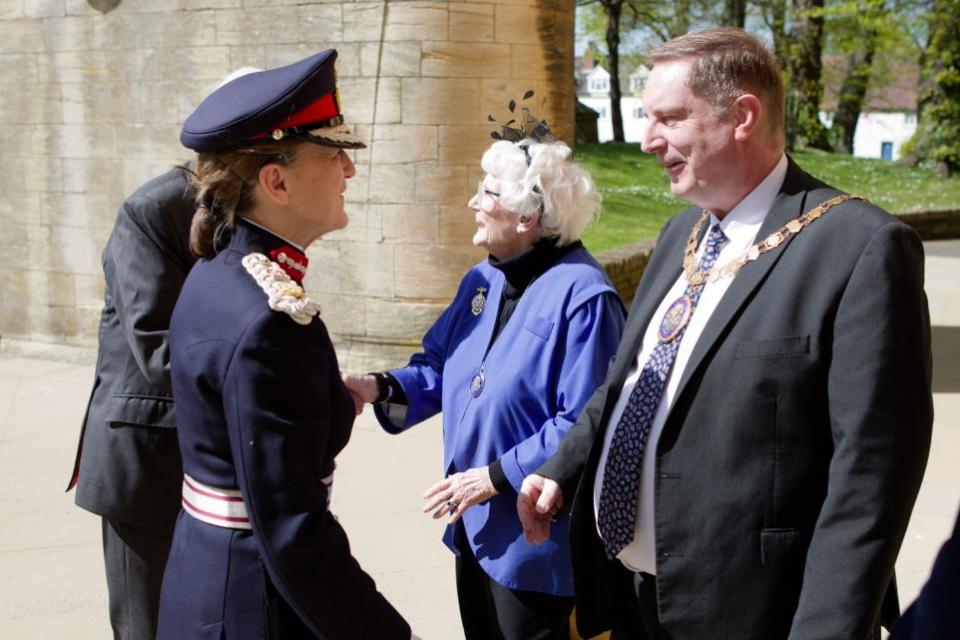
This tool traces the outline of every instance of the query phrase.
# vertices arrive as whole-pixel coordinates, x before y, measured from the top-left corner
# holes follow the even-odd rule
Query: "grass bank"
[[[633,243],[644,238],[655,237],[666,220],[686,207],[686,203],[672,196],[667,178],[653,156],[640,151],[639,144],[607,144],[579,145],[576,150],[577,160],[592,173],[603,195],[604,201],[601,217],[589,226],[582,239],[593,253]],[[960,207],[960,176],[944,180],[931,168],[905,168],[886,161],[855,158],[849,156],[802,150],[791,156],[808,172],[842,190],[866,197],[878,205],[892,212],[901,212],[934,208]]]

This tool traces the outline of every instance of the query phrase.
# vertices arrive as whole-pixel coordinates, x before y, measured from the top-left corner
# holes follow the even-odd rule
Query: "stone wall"
[[[960,209],[934,209],[936,210],[921,211],[895,214],[897,218],[915,229],[923,240],[935,240],[960,238]]]
[[[116,0],[0,0],[0,219],[0,348],[47,352],[73,359],[89,359],[94,350],[103,289],[99,255],[123,197],[149,178],[190,157],[177,141],[181,122],[222,77],[239,66],[276,67],[332,46],[339,50],[339,83],[346,116],[372,144],[356,155],[358,172],[346,194],[351,226],[313,245],[307,287],[318,296],[348,367],[365,369],[404,358],[451,296],[463,272],[482,255],[469,244],[475,225],[466,204],[481,177],[478,158],[490,141],[487,113],[506,121],[506,102],[534,88],[541,115],[569,142],[573,133],[573,3],[568,0],[484,0],[475,2],[250,0],[123,0],[106,15],[91,7],[117,5]]]

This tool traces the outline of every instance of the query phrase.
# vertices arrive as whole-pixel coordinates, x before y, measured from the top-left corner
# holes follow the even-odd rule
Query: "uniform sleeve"
[[[534,472],[556,452],[561,441],[578,418],[581,411],[605,378],[609,361],[616,351],[623,329],[625,318],[622,304],[615,293],[609,292],[593,297],[577,307],[567,320],[563,349],[559,350],[562,363],[556,368],[557,376],[555,383],[559,412],[542,425],[536,433],[516,445],[501,456],[500,461],[505,476],[515,491],[519,491],[524,477]]]
[[[923,285],[923,249],[917,234],[903,224],[891,223],[879,228],[863,251],[840,299],[834,322],[827,387],[833,446],[827,490],[808,550],[801,593],[789,638],[866,638],[872,633],[921,481],[929,450],[932,420],[930,325]]]
[[[169,217],[162,210],[166,203],[148,198],[138,198],[126,201],[119,211],[105,260],[108,284],[128,345],[143,376],[155,387],[171,393],[168,334],[169,324],[177,298],[188,273],[188,267],[179,255],[177,234]]]
[[[284,314],[267,311],[247,331],[237,347],[225,378],[224,401],[238,481],[267,572],[279,592],[318,637],[345,639],[409,640],[410,628],[352,556],[346,534],[327,509],[327,489],[322,480],[330,443],[345,444],[351,425],[331,422],[331,415],[345,415],[334,411],[331,393],[340,378],[328,339],[313,326],[299,326]]]

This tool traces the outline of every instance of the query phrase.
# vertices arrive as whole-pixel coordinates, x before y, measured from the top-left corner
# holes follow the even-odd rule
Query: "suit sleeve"
[[[237,347],[225,377],[224,407],[229,427],[232,453],[239,483],[265,567],[275,587],[318,637],[344,639],[409,640],[410,628],[352,556],[346,534],[327,508],[327,489],[322,480],[329,441],[344,443],[349,427],[331,422],[331,390],[340,378],[329,342],[311,326],[299,326],[284,314],[267,311],[247,331]]]
[[[827,390],[833,445],[826,495],[812,536],[804,570],[803,586],[789,639],[808,638],[866,638],[872,633],[925,468],[930,443],[932,420],[930,325],[923,283],[923,249],[917,234],[900,223],[889,223],[879,228],[864,249],[843,292],[835,316],[827,382]]]
[[[171,393],[168,334],[169,324],[177,298],[187,276],[188,268],[178,255],[176,230],[172,228],[172,220],[163,213],[164,203],[148,198],[139,198],[126,201],[119,212],[106,258],[112,297],[129,347],[143,376],[155,387]]]
[[[535,433],[504,453],[500,458],[503,471],[514,490],[519,491],[524,477],[533,472],[557,451],[560,443],[577,419],[590,397],[603,381],[610,359],[615,352],[623,330],[624,318],[623,306],[615,293],[607,292],[593,297],[577,307],[567,320],[566,337],[561,353],[562,361],[557,371],[558,375],[554,383],[557,395],[558,412]]]

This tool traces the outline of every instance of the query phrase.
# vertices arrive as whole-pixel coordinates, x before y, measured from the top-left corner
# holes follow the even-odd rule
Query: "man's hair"
[[[782,145],[785,137],[785,90],[778,63],[772,53],[755,37],[738,28],[720,27],[685,34],[653,48],[648,54],[648,60],[654,65],[669,61],[688,60],[692,62],[687,83],[689,88],[722,112],[729,108],[734,100],[747,93],[755,95],[764,107],[765,131]]]

